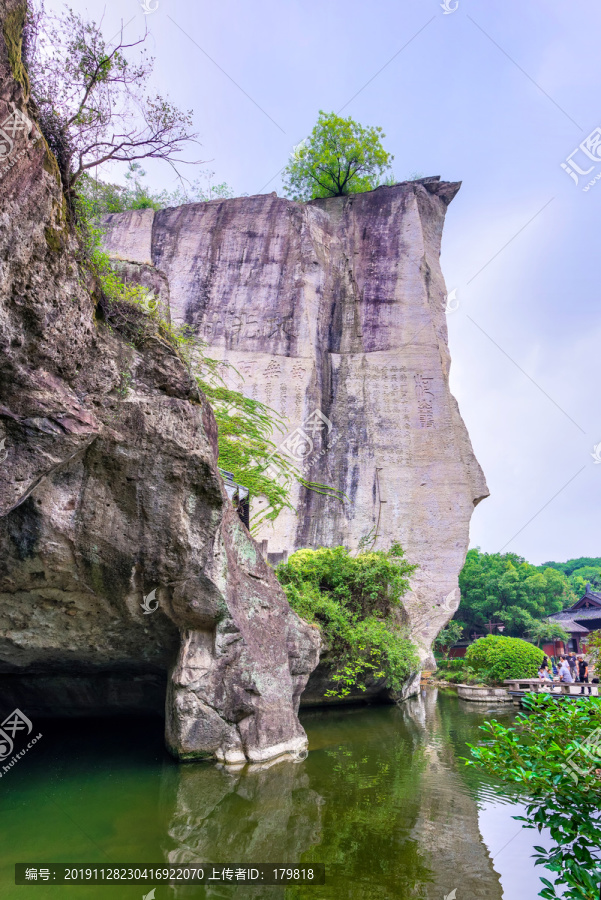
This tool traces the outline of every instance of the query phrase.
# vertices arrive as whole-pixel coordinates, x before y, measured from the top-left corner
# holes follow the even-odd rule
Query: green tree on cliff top
[[[384,150],[380,141],[385,135],[380,127],[363,127],[351,118],[342,118],[334,113],[320,111],[318,120],[309,137],[296,147],[289,163],[284,172],[284,186],[288,195],[296,200],[309,200],[322,197],[339,196],[372,190],[380,184],[382,175],[390,166],[393,156]]]

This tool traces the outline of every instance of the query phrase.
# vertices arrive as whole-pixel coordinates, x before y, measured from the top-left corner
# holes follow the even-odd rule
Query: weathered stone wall
[[[18,704],[28,716],[148,710],[167,689],[167,742],[175,754],[183,758],[212,755],[229,762],[260,761],[307,745],[296,714],[302,690],[318,658],[319,634],[292,612],[273,574],[234,512],[217,469],[216,427],[212,411],[177,354],[163,341],[151,338],[139,350],[103,324],[95,301],[98,285],[78,264],[55,162],[33,122],[26,84],[18,68],[20,3],[0,0],[0,123],[17,122],[13,142],[4,141],[0,166],[0,667],[2,719]],[[167,303],[168,285],[153,267],[137,275]],[[160,608],[145,616],[140,602],[153,590]]]
[[[273,525],[264,525],[257,535],[272,562],[300,547],[343,544],[354,549],[362,539],[378,549],[400,540],[410,561],[420,564],[403,605],[414,636],[426,658],[434,638],[459,604],[458,575],[465,559],[471,511],[489,493],[449,386],[449,357],[445,311],[446,291],[439,263],[441,236],[446,209],[460,186],[434,178],[384,187],[368,193],[299,204],[271,194],[183,206],[150,213],[146,210],[107,217],[106,247],[113,255],[146,265],[149,261],[168,278],[172,319],[190,324],[209,345],[207,354],[235,366],[222,371],[229,385],[275,408],[286,419],[289,432],[281,443],[296,460],[305,478],[333,486],[345,495],[344,503],[298,486],[292,499],[297,511],[284,510]]]

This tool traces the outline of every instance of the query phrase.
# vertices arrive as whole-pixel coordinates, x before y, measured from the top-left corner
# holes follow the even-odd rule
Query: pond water
[[[230,772],[211,763],[177,765],[163,750],[161,722],[150,718],[36,723],[44,737],[0,779],[0,897],[4,900],[42,900],[64,896],[69,900],[141,900],[151,887],[14,885],[14,862],[183,864],[192,862],[326,864],[326,886],[269,887],[157,886],[155,900],[186,900],[194,898],[367,898],[442,900],[450,894],[458,900],[535,900],[541,885],[531,857],[532,845],[546,842],[536,831],[523,830],[512,818],[521,808],[505,791],[462,763],[467,743],[479,741],[478,726],[487,718],[513,719],[515,712],[506,706],[491,708],[459,700],[454,694],[431,689],[399,706],[365,706],[308,711],[300,714],[311,744],[306,761],[282,761],[267,767]]]

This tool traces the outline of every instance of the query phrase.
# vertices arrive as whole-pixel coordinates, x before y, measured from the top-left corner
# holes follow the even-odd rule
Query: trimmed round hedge
[[[465,658],[467,664],[471,666],[477,672],[481,673],[492,681],[501,682],[506,679],[533,678],[537,676],[538,670],[545,656],[544,652],[532,644],[521,639],[496,635],[489,635],[477,640],[468,647]]]

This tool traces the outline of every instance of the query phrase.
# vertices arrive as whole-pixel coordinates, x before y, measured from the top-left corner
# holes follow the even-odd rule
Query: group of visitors
[[[541,680],[548,680],[553,682],[554,678],[558,678],[560,682],[569,684],[574,683],[582,684],[580,693],[585,694],[585,685],[587,685],[588,693],[592,694],[592,689],[589,683],[589,667],[588,662],[581,654],[577,657],[573,652],[566,656],[562,655],[558,657],[558,663],[552,662],[552,675],[549,669],[549,659],[545,657],[539,670],[538,675]],[[598,683],[598,679],[594,678],[592,683]]]

